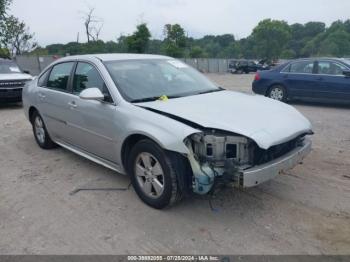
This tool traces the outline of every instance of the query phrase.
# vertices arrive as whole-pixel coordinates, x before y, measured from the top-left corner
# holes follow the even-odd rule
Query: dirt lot
[[[313,151],[302,166],[256,188],[244,191],[223,190],[211,201],[212,209],[207,198],[196,197],[186,200],[169,210],[163,211],[154,210],[141,203],[132,189],[124,191],[117,190],[111,191],[105,190],[72,192],[78,188],[127,188],[129,179],[60,148],[50,151],[43,151],[35,144],[31,129],[19,106],[0,106],[0,254],[167,254],[171,253],[254,254],[350,254],[350,107],[299,103],[293,105],[309,118],[314,126]],[[250,93],[251,75],[208,75],[223,87]]]

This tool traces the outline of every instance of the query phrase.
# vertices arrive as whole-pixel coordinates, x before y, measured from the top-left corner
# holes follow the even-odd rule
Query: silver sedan
[[[23,101],[25,113],[32,125],[35,140],[42,149],[51,149],[58,145],[120,173],[130,175],[132,183],[138,196],[148,205],[160,209],[171,205],[190,193],[207,194],[219,183],[231,184],[237,187],[252,187],[271,179],[282,171],[295,167],[311,150],[311,143],[307,136],[313,132],[309,121],[291,106],[263,97],[227,91],[215,85],[199,72],[180,61],[169,57],[152,55],[118,54],[104,54],[67,57],[56,61],[47,68],[23,90]]]

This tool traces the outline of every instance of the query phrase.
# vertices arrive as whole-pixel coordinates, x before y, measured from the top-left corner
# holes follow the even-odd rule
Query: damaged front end
[[[254,186],[271,179],[283,171],[290,169],[302,161],[302,159],[311,151],[311,141],[305,139],[305,134],[297,137],[285,143],[272,147],[267,150],[262,149],[252,140],[246,137],[223,131],[214,130],[210,130],[201,133],[197,133],[189,137],[184,141],[190,152],[187,156],[193,173],[192,187],[194,192],[200,194],[207,194],[213,187],[219,178],[226,183],[230,183],[237,187],[249,187]]]
[[[193,173],[193,192],[200,194],[206,194],[211,190],[215,182],[215,179],[225,177],[228,182],[238,182],[239,176],[239,169],[251,167],[253,156],[252,157],[254,142],[244,136],[234,135],[220,131],[212,130],[201,133],[197,133],[189,137],[185,142],[190,151],[188,157]]]

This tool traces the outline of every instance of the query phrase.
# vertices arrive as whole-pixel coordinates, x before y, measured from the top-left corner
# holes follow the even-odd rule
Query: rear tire
[[[285,88],[281,85],[273,85],[269,90],[267,94],[268,97],[275,100],[283,102],[286,102],[287,98],[287,93]]]
[[[46,127],[42,118],[40,114],[36,111],[32,114],[31,120],[33,131],[34,136],[37,143],[42,149],[51,149],[57,147],[57,146],[51,139],[47,131]]]
[[[128,162],[128,172],[130,175],[132,184],[137,194],[142,201],[153,208],[162,209],[173,205],[181,200],[183,190],[179,184],[178,178],[181,174],[181,169],[172,156],[171,159],[163,149],[151,140],[146,139],[140,141],[132,148]]]

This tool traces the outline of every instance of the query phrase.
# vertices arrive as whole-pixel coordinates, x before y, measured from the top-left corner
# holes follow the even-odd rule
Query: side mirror
[[[350,77],[350,70],[344,70],[343,73],[344,76],[346,77]]]
[[[79,96],[81,99],[88,100],[102,100],[104,99],[104,95],[102,93],[99,88],[89,88],[82,91]]]
[[[31,74],[29,70],[23,70],[23,73],[31,75],[29,74]]]

